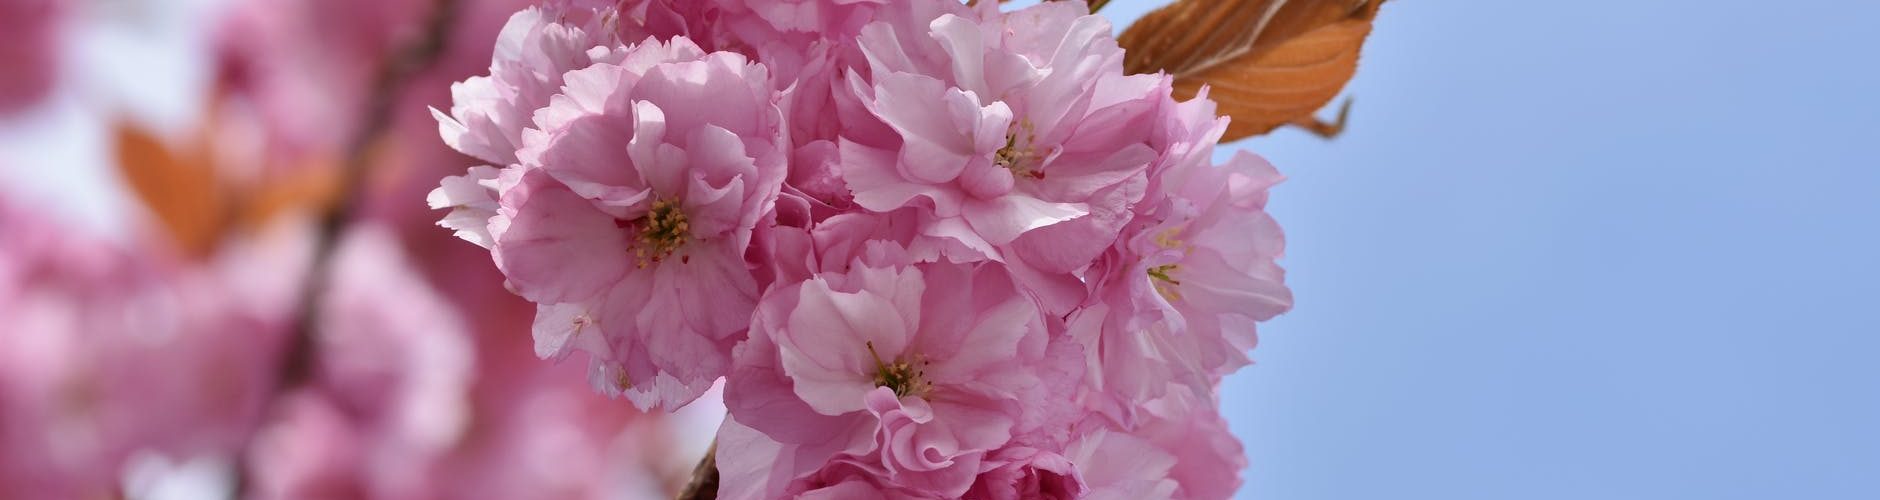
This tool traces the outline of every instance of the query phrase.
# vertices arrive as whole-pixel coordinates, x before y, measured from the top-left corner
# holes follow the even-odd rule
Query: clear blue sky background
[[[1275,192],[1272,209],[1288,229],[1290,280],[1298,295],[1297,310],[1266,326],[1255,365],[1227,381],[1224,408],[1253,461],[1241,498],[1288,500],[1864,499],[1880,498],[1880,285],[1880,54],[1880,2],[1847,0],[1518,2],[1398,0],[1386,5],[1349,93],[1357,98],[1349,132],[1330,143],[1292,131],[1240,144],[1268,156],[1292,178]],[[83,56],[117,62],[80,70],[79,83],[125,81],[120,70],[158,77],[109,92],[67,92],[42,125],[0,127],[0,158],[19,189],[71,207],[84,222],[108,227],[118,196],[102,165],[100,126],[72,117],[97,95],[129,95],[126,104],[188,109],[201,62],[191,60],[188,15],[163,24],[185,41],[170,48],[107,32],[78,46]],[[1118,0],[1105,11],[1121,25],[1163,0]],[[142,111],[160,119],[177,113],[158,107]],[[50,158],[72,169],[36,169]],[[147,72],[148,64],[196,70]]]
[[[1293,131],[1238,144],[1270,157],[1291,179],[1277,190],[1271,208],[1288,230],[1290,278],[1298,308],[1264,329],[1255,365],[1229,380],[1222,394],[1233,429],[1246,443],[1252,463],[1241,499],[1880,499],[1880,385],[1880,202],[1880,3],[1864,1],[1703,1],[1482,2],[1403,0],[1386,4],[1349,93],[1357,97],[1348,133],[1329,143]],[[1107,12],[1127,18],[1159,2],[1120,0]]]

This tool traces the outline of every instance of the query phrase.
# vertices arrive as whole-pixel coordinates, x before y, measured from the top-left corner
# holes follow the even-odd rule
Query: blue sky
[[[1288,268],[1299,306],[1264,329],[1255,365],[1230,379],[1223,391],[1225,410],[1253,461],[1242,499],[1661,499],[1880,498],[1880,321],[1880,161],[1880,76],[1872,50],[1880,46],[1880,4],[1869,2],[1466,2],[1398,1],[1386,5],[1349,93],[1357,98],[1348,134],[1328,142],[1290,131],[1238,144],[1267,156],[1291,178],[1275,192],[1272,210],[1289,231]],[[1149,2],[1120,1],[1114,14],[1143,10]]]

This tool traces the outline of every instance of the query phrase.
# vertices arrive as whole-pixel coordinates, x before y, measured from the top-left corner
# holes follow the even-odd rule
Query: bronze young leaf
[[[1335,135],[1343,123],[1321,124],[1311,115],[1337,95],[1355,72],[1358,55],[1382,0],[1181,0],[1146,15],[1122,33],[1118,43],[1126,49],[1125,66],[1130,73],[1167,72],[1175,77],[1175,95],[1186,100],[1207,85],[1222,114],[1233,118],[1223,142],[1265,133],[1287,123],[1298,123],[1321,135]]]
[[[231,194],[223,188],[210,154],[202,147],[172,149],[151,133],[127,122],[116,122],[113,128],[114,149],[120,172],[128,188],[140,199],[183,254],[196,257],[207,255],[230,221]]]
[[[184,257],[207,258],[229,232],[258,230],[279,215],[326,207],[336,202],[339,187],[336,170],[330,159],[316,154],[289,166],[262,168],[258,178],[243,179],[229,174],[218,161],[212,122],[195,131],[187,143],[173,148],[148,130],[126,120],[113,123],[113,146],[120,173],[131,193],[139,200]]]

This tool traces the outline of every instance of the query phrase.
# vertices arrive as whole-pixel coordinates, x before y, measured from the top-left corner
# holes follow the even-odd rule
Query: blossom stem
[[[303,384],[312,377],[317,359],[315,336],[319,329],[321,304],[329,287],[331,269],[341,233],[355,216],[366,173],[372,162],[374,147],[391,124],[395,105],[406,83],[433,63],[446,46],[459,9],[459,0],[434,0],[435,4],[420,33],[389,54],[375,74],[362,117],[346,147],[344,163],[340,166],[338,198],[320,213],[312,258],[300,289],[295,321],[287,344],[281,354],[281,367],[263,404],[263,416],[268,415],[285,394]],[[257,429],[251,429],[246,442],[234,458],[235,475],[230,493],[236,498],[254,497],[252,472],[248,467]]]
[[[715,500],[719,484],[719,472],[715,462],[716,441],[714,440],[694,470],[691,479],[675,498],[677,500]]]

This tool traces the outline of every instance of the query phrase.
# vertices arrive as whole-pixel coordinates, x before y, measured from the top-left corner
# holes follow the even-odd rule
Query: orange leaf
[[[150,133],[127,122],[115,123],[115,151],[121,174],[131,191],[139,197],[150,212],[164,227],[179,249],[187,255],[199,257],[208,254],[220,238],[230,219],[232,200],[217,178],[215,166],[204,148],[193,148],[179,152],[168,147]]]
[[[197,131],[188,147],[170,148],[144,129],[122,122],[115,124],[115,146],[121,176],[183,254],[197,259],[211,255],[219,242],[231,234],[261,229],[275,218],[285,214],[325,209],[335,202],[340,189],[335,162],[324,155],[310,155],[290,168],[262,168],[263,175],[256,179],[239,179],[226,175],[214,159],[217,152],[213,138],[214,122]]]
[[[1223,142],[1266,133],[1288,123],[1318,123],[1311,114],[1336,97],[1355,72],[1358,56],[1382,0],[1182,0],[1142,17],[1118,38],[1125,51],[1125,67],[1131,73],[1167,72],[1175,77],[1175,93],[1178,98],[1191,98],[1204,84],[1210,88],[1210,97],[1219,104],[1219,113],[1233,118]],[[1334,133],[1343,126],[1311,126],[1309,130]]]
[[[276,177],[247,191],[236,217],[236,227],[246,230],[258,230],[277,217],[292,213],[325,210],[337,201],[339,189],[338,169],[329,162],[309,161],[305,165],[280,173]]]

